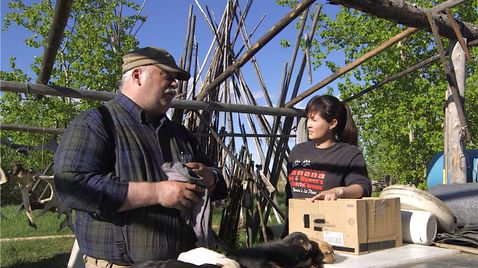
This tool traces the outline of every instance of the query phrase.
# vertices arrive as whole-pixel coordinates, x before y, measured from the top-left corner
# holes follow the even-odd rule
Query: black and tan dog
[[[295,232],[288,235],[281,240],[270,242],[251,248],[247,248],[239,250],[235,253],[229,256],[237,261],[244,268],[260,267],[269,268],[294,268],[317,267],[322,267],[324,263],[331,263],[335,262],[335,256],[332,248],[327,242],[310,240],[304,233],[299,232]]]
[[[323,263],[331,263],[335,262],[335,255],[331,246],[327,242],[310,240],[304,233],[298,232],[294,232],[280,240],[262,244],[255,247],[241,249],[227,256],[229,258],[238,262],[224,265],[219,264],[217,261],[211,260],[208,264],[196,265],[177,260],[161,261],[153,261],[134,264],[132,267],[139,268],[190,268],[194,267],[207,268],[219,267],[226,268],[235,268],[239,266],[243,268],[316,268],[323,267]],[[189,253],[194,254],[191,250]]]

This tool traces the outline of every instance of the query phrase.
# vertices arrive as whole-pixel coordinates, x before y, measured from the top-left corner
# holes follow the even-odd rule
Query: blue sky
[[[177,60],[182,55],[186,36],[189,7],[193,5],[193,12],[196,16],[196,38],[199,44],[199,61],[203,61],[212,40],[213,35],[203,16],[194,0],[148,0],[143,10],[143,15],[148,15],[148,19],[138,32],[137,36],[141,46],[155,46],[164,47],[174,55]],[[297,18],[255,55],[274,106],[276,105],[283,72],[284,64],[290,61],[293,47],[297,32],[295,28]],[[16,62],[18,67],[28,73],[34,56],[41,56],[44,48],[34,49],[25,46],[24,41],[30,34],[13,24],[8,30],[1,33],[1,68],[4,72],[9,70],[9,57],[16,57]],[[282,7],[276,4],[275,0],[253,1],[252,6],[246,21],[247,28],[250,33],[264,15],[264,19],[251,40],[253,44],[291,10],[287,7]],[[207,6],[218,23],[227,1],[213,0],[196,0],[205,11]],[[250,88],[255,92],[259,103],[262,95],[256,75],[248,62],[242,69]],[[326,69],[313,70],[313,79],[312,84],[307,83],[306,75],[299,90],[299,94],[321,80],[330,75],[330,71]],[[325,4],[325,1],[317,1],[324,4],[322,11],[329,15],[334,14],[339,10],[339,6]],[[2,0],[1,5],[2,28],[4,18],[8,10],[8,1]],[[287,39],[292,42],[292,47],[285,49],[280,46],[281,39]],[[240,1],[241,7],[244,10],[247,1]],[[37,1],[33,0],[26,0],[27,5]],[[300,103],[296,107],[303,107],[305,103]],[[337,55],[331,55],[334,57],[340,59]],[[325,88],[318,92],[325,92]]]

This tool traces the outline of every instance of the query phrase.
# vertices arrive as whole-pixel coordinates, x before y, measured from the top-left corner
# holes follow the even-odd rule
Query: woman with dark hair
[[[287,198],[312,198],[312,201],[320,199],[327,200],[335,200],[339,198],[359,198],[371,195],[371,182],[369,178],[363,156],[357,145],[357,130],[353,121],[349,107],[335,97],[327,95],[313,97],[306,106],[308,137],[309,141],[298,144],[291,151],[288,163],[288,181],[286,185]]]

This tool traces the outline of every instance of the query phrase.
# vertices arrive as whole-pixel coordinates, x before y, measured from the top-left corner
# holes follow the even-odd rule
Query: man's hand
[[[209,188],[214,185],[215,181],[215,177],[214,173],[211,168],[208,167],[201,163],[195,162],[187,162],[189,163],[185,163],[186,167],[192,170],[193,172],[202,177],[205,183],[208,187]]]
[[[137,208],[160,204],[165,207],[185,210],[190,209],[194,202],[197,202],[201,199],[197,196],[204,191],[200,186],[190,183],[174,181],[161,181],[157,182],[129,182],[127,196],[119,211],[125,211]]]
[[[199,186],[195,184],[175,181],[168,180],[170,181],[163,181],[155,183],[156,193],[157,199],[159,204],[165,207],[171,208],[175,208],[181,210],[185,210],[190,209],[195,202],[199,202],[201,200],[197,195],[205,191]]]
[[[137,208],[160,204],[165,207],[174,208],[181,210],[186,210],[192,207],[193,203],[198,202],[200,199],[198,195],[206,190],[200,186],[193,183],[180,182],[172,180],[167,181],[151,182],[129,182],[127,196],[119,211],[125,211]],[[203,181],[207,185],[209,190],[213,190],[215,186],[215,175],[212,168],[208,167],[201,163],[193,162],[184,163],[190,169],[198,175],[202,177]]]

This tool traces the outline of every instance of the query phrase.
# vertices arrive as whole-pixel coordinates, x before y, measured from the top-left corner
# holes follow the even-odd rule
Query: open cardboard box
[[[402,246],[402,235],[400,202],[400,198],[389,198],[385,199],[377,198],[365,198],[363,199],[341,199],[333,201],[318,200],[312,203],[310,199],[289,199],[289,232],[299,231],[307,234],[310,238],[322,240],[327,242],[333,246],[334,250],[343,253],[358,255],[379,250]]]

